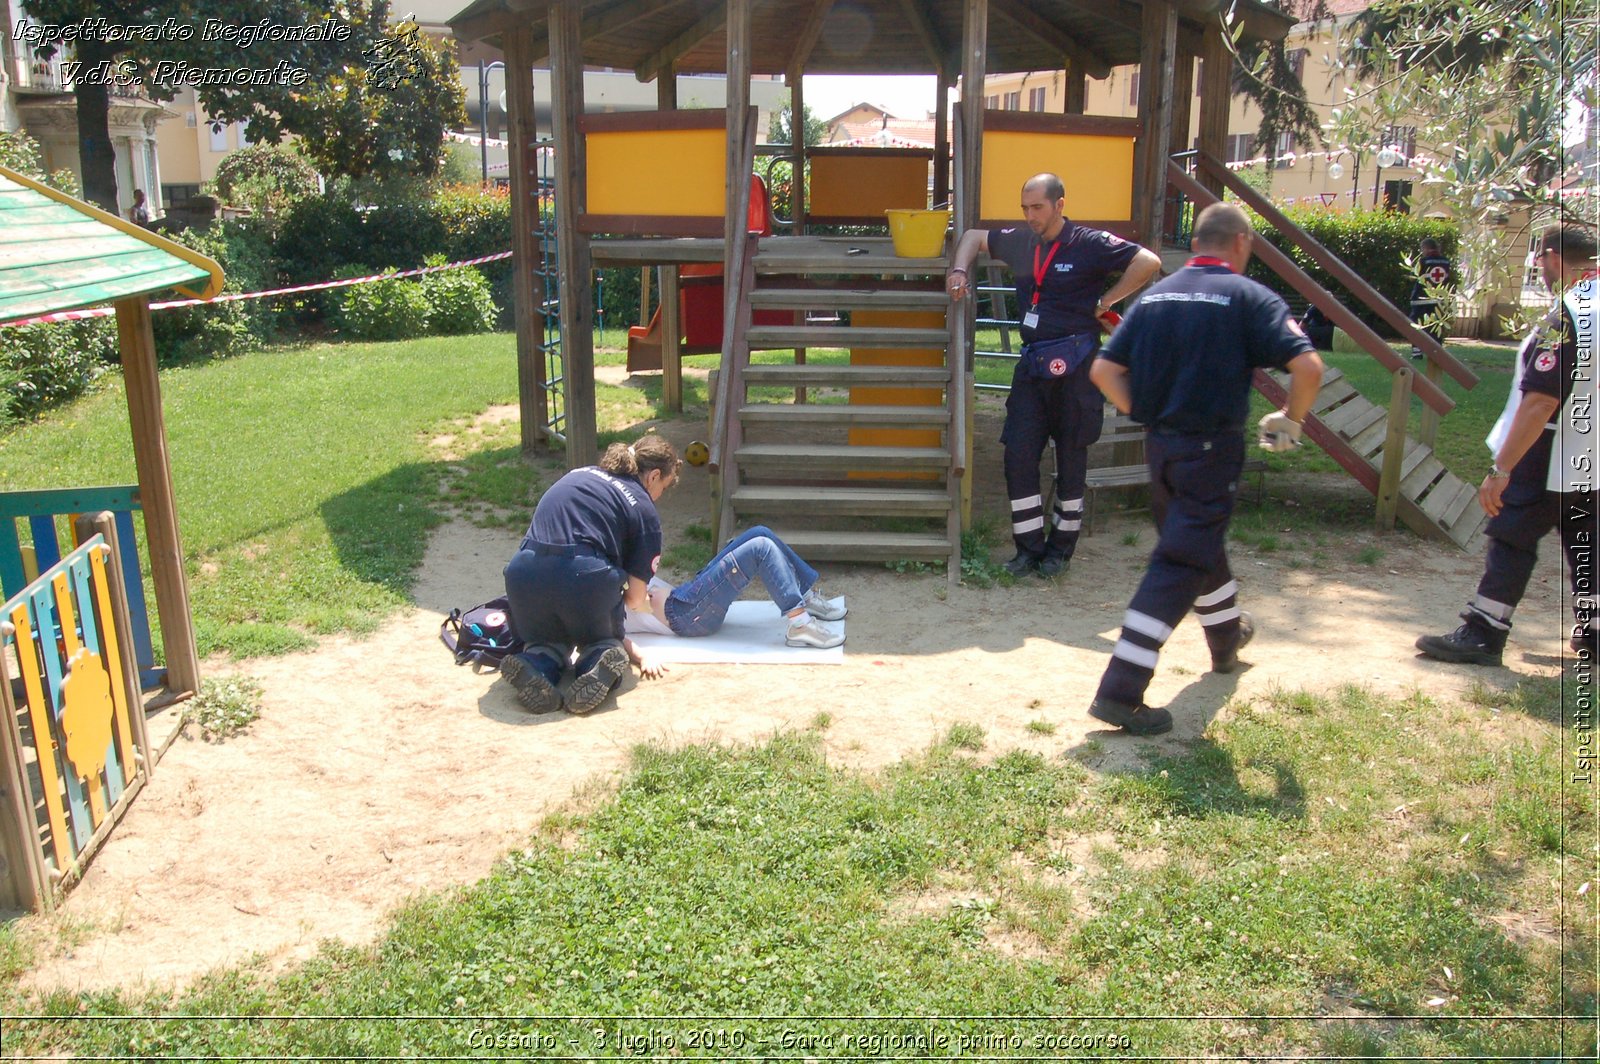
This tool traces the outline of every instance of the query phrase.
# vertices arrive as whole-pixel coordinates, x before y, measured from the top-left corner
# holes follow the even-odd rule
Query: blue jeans
[[[664,610],[669,624],[676,635],[689,637],[710,635],[721,627],[729,606],[755,577],[760,576],[769,596],[785,615],[801,604],[804,595],[817,581],[817,573],[767,527],[756,526],[739,535],[725,547],[688,583],[673,590],[666,601]]]

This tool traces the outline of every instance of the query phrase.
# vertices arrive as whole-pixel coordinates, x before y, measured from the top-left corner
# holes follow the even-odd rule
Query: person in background
[[[1488,544],[1484,572],[1455,632],[1418,637],[1415,646],[1423,655],[1447,662],[1499,666],[1515,613],[1533,574],[1540,540],[1557,528],[1567,557],[1574,620],[1569,644],[1573,652],[1592,662],[1596,651],[1594,551],[1597,537],[1595,480],[1597,455],[1593,419],[1600,396],[1596,392],[1595,337],[1600,325],[1600,282],[1596,276],[1596,234],[1592,228],[1567,224],[1544,232],[1539,256],[1544,279],[1558,300],[1544,320],[1526,337],[1519,352],[1507,405],[1487,440],[1495,459],[1478,492],[1480,504],[1490,519],[1484,529]]]
[[[535,713],[562,709],[581,716],[599,706],[630,668],[624,642],[625,608],[648,609],[646,587],[661,562],[662,531],[655,503],[676,481],[681,463],[672,445],[660,436],[647,435],[631,445],[616,443],[607,448],[598,464],[569,471],[541,496],[528,530],[504,574],[513,633],[526,644],[524,651],[501,661],[500,673],[512,684],[522,705]],[[576,651],[575,677],[564,697],[557,686],[564,668]]]
[[[144,190],[135,188],[133,195],[133,201],[128,211],[128,219],[138,225],[145,226],[152,221]]]
[[[1440,309],[1440,295],[1454,286],[1456,274],[1453,262],[1442,254],[1438,240],[1426,237],[1421,243],[1417,277],[1414,281],[1409,295],[1411,320],[1437,342],[1442,343],[1444,335],[1444,321]],[[1423,356],[1419,348],[1412,345],[1411,354],[1412,359],[1419,359]]]

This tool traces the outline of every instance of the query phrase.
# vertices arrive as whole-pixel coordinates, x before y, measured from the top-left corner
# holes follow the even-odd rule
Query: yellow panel
[[[726,162],[727,140],[725,129],[596,132],[587,134],[585,144],[587,176],[587,213],[602,215],[722,217],[726,215]]]
[[[979,217],[993,219],[1021,218],[1020,197],[1023,182],[1039,172],[1053,172],[1062,178],[1065,190],[1065,209],[1069,218],[1102,221],[1131,220],[1132,203],[1134,138],[1099,135],[987,131],[983,135],[983,165]]]
[[[891,208],[921,209],[928,206],[929,159],[887,154],[880,157],[866,155],[814,156],[810,160],[808,213],[821,217],[858,217],[877,216]]]
[[[21,601],[13,610],[11,620],[15,629],[16,650],[36,748],[36,766],[41,776],[41,788],[51,829],[51,844],[49,850],[58,871],[64,870],[71,861],[73,844],[67,825],[62,797],[62,783],[58,770],[58,749],[50,719],[50,709],[46,703],[33,624],[27,603]]]
[[[853,427],[847,436],[852,446],[939,447],[942,439],[940,430],[888,428],[862,429]],[[850,403],[869,405],[938,405],[942,400],[943,388],[904,388],[873,386],[850,388]],[[851,364],[859,365],[943,366],[945,353],[939,348],[917,349],[864,348],[851,350]],[[946,323],[943,312],[870,311],[856,310],[851,313],[852,326],[866,327],[940,328]],[[935,480],[939,475],[931,472],[909,472],[900,474],[854,473],[850,476],[869,476],[875,479],[910,479]]]
[[[106,658],[106,666],[111,675],[115,722],[121,756],[124,787],[131,785],[140,768],[135,756],[129,696],[124,672],[118,633],[109,590],[110,584],[106,560],[109,549],[103,546],[90,553],[91,583],[99,625],[101,645]]]
[[[61,689],[63,707],[60,720],[65,737],[66,754],[74,772],[84,781],[91,808],[92,829],[105,821],[107,806],[102,778],[113,735],[114,704],[111,693],[112,678],[107,672],[102,657],[81,646],[71,655]]]

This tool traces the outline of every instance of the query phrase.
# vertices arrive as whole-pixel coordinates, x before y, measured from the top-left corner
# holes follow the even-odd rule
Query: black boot
[[[1418,638],[1415,645],[1422,654],[1445,662],[1498,666],[1502,665],[1502,655],[1505,639],[1503,634],[1492,634],[1470,623],[1465,623],[1449,634],[1435,636],[1427,635]]]

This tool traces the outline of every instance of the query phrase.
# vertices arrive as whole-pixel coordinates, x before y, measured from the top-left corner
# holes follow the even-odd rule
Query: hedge
[[[1444,255],[1454,258],[1459,236],[1456,223],[1447,219],[1425,218],[1389,210],[1330,211],[1313,207],[1287,209],[1285,215],[1354,270],[1362,279],[1405,311],[1413,281],[1410,264],[1418,255],[1423,238],[1437,239]],[[1395,337],[1396,331],[1286,239],[1284,235],[1257,216],[1251,219],[1262,236],[1289,256],[1315,280],[1382,336]],[[1297,304],[1305,299],[1257,259],[1252,260],[1247,274]]]

